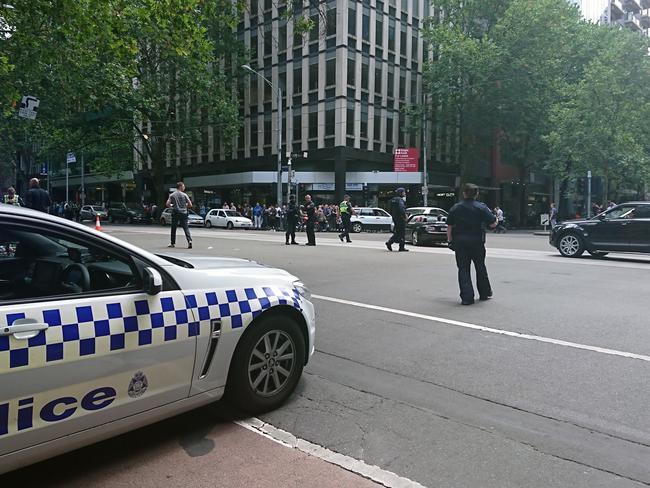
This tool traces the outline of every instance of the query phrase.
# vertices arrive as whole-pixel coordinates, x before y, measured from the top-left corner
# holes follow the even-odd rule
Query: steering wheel
[[[60,277],[61,284],[64,290],[69,293],[80,293],[90,289],[90,275],[88,269],[83,264],[77,263],[72,263],[63,270]]]

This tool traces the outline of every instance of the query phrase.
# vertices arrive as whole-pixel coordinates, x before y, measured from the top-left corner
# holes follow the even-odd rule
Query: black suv
[[[600,257],[604,256],[609,252],[635,252],[650,253],[650,202],[628,202],[614,207],[589,219],[565,221],[552,228],[550,235],[550,244],[558,249],[561,254],[566,257],[580,257],[586,250],[593,256]]]
[[[151,219],[145,212],[141,205],[135,204],[111,203],[108,212],[108,218],[110,222],[116,222],[120,221],[128,223],[150,223]]]

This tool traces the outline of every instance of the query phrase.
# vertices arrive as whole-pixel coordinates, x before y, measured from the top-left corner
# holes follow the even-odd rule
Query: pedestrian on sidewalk
[[[470,305],[474,303],[474,290],[471,278],[471,264],[473,261],[476,272],[477,285],[480,300],[488,300],[493,294],[485,262],[485,227],[496,228],[496,218],[485,204],[477,201],[478,193],[478,186],[467,182],[463,189],[463,201],[454,205],[450,211],[447,220],[447,237],[450,249],[454,250],[458,271],[458,280],[462,305]]]
[[[506,233],[504,212],[501,208],[497,206],[494,210],[494,214],[496,218],[496,222],[497,224],[495,230],[496,233]]]
[[[28,208],[47,213],[48,212],[48,208],[51,204],[50,196],[46,190],[40,188],[40,181],[36,178],[32,178],[29,183],[30,188],[27,193],[25,199],[25,204]]]
[[[350,238],[351,222],[351,218],[354,213],[354,210],[350,202],[350,195],[344,195],[344,199],[339,205],[338,212],[338,216],[341,220],[343,229],[339,235],[339,239],[343,242],[345,237],[345,242],[350,243],[352,242]]]
[[[16,194],[14,187],[9,187],[6,193],[3,198],[4,203],[8,205],[21,206],[25,206],[24,202],[20,196]]]
[[[550,221],[551,229],[557,225],[558,215],[558,210],[555,203],[553,202],[550,207],[550,215],[549,219]]]
[[[192,240],[189,228],[188,215],[188,209],[192,208],[192,203],[185,191],[185,186],[183,182],[178,182],[176,186],[177,190],[171,194],[166,202],[166,207],[172,209],[171,230],[171,244],[167,247],[174,248],[175,246],[177,225],[183,228],[188,244],[188,249],[192,249]]]
[[[305,225],[306,227],[307,241],[306,246],[316,246],[315,233],[316,208],[314,203],[313,203],[311,195],[305,195],[305,202],[303,206],[303,209],[306,214],[307,220]]]
[[[409,252],[405,247],[405,240],[406,222],[407,218],[405,200],[406,202],[406,193],[404,188],[397,188],[395,191],[395,195],[390,202],[390,211],[393,221],[394,227],[392,236],[385,244],[389,251],[392,251],[392,244],[397,243],[399,244],[398,252]]]
[[[264,209],[260,204],[258,201],[253,209],[254,225],[255,229],[261,229],[262,226]]]
[[[298,222],[300,211],[295,201],[295,196],[291,195],[289,199],[289,203],[286,209],[285,215],[286,219],[286,230],[285,235],[286,245],[297,245],[296,238],[295,239],[296,226]]]

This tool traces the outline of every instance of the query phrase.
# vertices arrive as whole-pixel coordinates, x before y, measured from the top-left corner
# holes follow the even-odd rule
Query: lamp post
[[[270,86],[272,90],[276,92],[277,98],[277,125],[278,129],[277,150],[277,178],[276,201],[276,205],[281,205],[283,200],[282,195],[282,117],[282,92],[280,87],[273,84],[273,83],[260,73],[252,68],[246,63],[242,68],[260,77],[266,83]]]

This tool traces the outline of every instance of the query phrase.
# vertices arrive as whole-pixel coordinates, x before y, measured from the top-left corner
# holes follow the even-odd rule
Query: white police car
[[[307,289],[292,275],[245,260],[157,256],[122,241],[70,221],[0,203],[0,473],[80,447],[218,400],[224,393],[244,409],[254,413],[278,407],[293,391],[314,348],[315,315]]]

